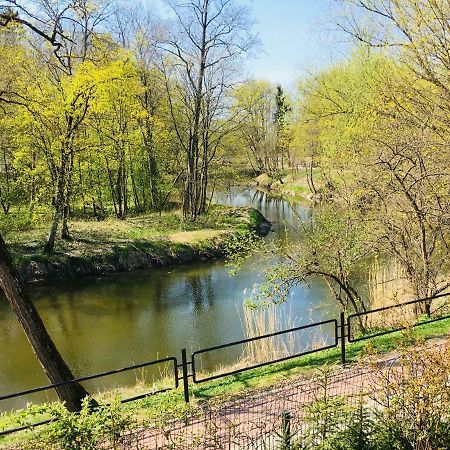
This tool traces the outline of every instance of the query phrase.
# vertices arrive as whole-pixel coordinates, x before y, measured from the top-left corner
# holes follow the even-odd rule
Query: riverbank
[[[302,174],[298,173],[294,174],[289,174],[279,179],[275,179],[264,173],[255,178],[252,182],[251,185],[257,189],[267,192],[274,196],[279,196],[285,199],[299,201],[314,202],[318,195],[312,192],[307,179],[306,173]],[[313,179],[314,187],[319,191],[323,184],[317,179],[317,175],[315,171],[313,171]]]
[[[13,256],[14,261],[23,279],[29,282],[94,275],[103,275],[140,269],[173,265],[218,258],[224,255],[226,245],[231,236],[250,230],[263,237],[270,231],[271,224],[254,208],[231,208],[214,205],[207,214],[196,222],[184,222],[179,212],[140,215],[123,221],[107,220],[101,222],[87,221],[75,221],[70,223],[72,239],[67,241],[58,240],[54,253],[48,255],[42,252],[48,228],[45,224],[30,231],[18,232],[7,236],[7,242]]]

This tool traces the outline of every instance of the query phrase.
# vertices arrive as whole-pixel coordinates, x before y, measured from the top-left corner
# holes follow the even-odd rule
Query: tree
[[[50,381],[54,383],[66,382],[72,380],[74,376],[58,351],[47,331],[38,313],[31,300],[23,283],[20,279],[15,268],[3,237],[0,234],[0,286],[17,317],[37,357]],[[54,32],[50,35],[27,20],[21,19],[18,12],[6,7],[0,3],[0,25],[4,27],[8,26],[11,20],[29,27],[32,31],[37,33],[57,48],[59,44],[57,40],[58,32]],[[70,411],[77,411],[81,409],[82,399],[88,396],[88,392],[78,383],[71,383],[57,388],[58,395]],[[4,104],[16,103],[17,99],[12,86],[8,83],[6,87],[0,87],[0,106]],[[20,6],[14,1],[8,1],[6,6]],[[58,29],[56,23],[54,29]]]
[[[313,123],[316,130],[321,169],[325,172],[331,186],[325,199],[347,210],[360,210],[365,220],[370,220],[366,241],[378,254],[396,259],[402,266],[415,294],[419,299],[435,295],[450,287],[446,275],[449,248],[449,182],[447,142],[449,138],[442,125],[440,108],[433,108],[439,101],[439,90],[428,80],[418,79],[415,71],[383,53],[362,51],[348,63],[338,65],[314,79],[303,94],[303,120],[306,127]],[[418,102],[414,97],[417,92],[425,93]]]
[[[82,0],[76,3],[76,10],[41,0],[45,2],[47,17],[57,17],[61,28],[66,27],[71,30],[70,35],[65,37],[60,46],[62,51],[48,55],[44,54],[42,59],[48,62],[51,69],[49,72],[50,82],[59,84],[62,95],[62,99],[68,103],[61,117],[60,134],[57,138],[59,156],[53,160],[56,176],[56,182],[54,198],[54,213],[47,242],[43,250],[48,253],[53,251],[59,224],[62,221],[61,238],[66,239],[70,238],[68,223],[72,190],[72,178],[74,163],[74,142],[87,115],[95,88],[94,83],[72,83],[79,88],[65,95],[65,82],[70,84],[70,79],[75,76],[80,68],[83,76],[83,64],[93,60],[97,64],[105,58],[100,40],[96,34],[96,30],[108,15],[108,9],[109,3],[100,1],[96,4],[86,0]]]
[[[142,199],[144,209],[159,210],[164,207],[164,182],[161,169],[165,168],[170,173],[173,166],[164,167],[164,162],[158,153],[158,134],[162,132],[161,127],[167,133],[166,117],[162,118],[161,115],[167,115],[167,101],[165,97],[164,81],[157,67],[157,55],[156,48],[158,43],[165,31],[163,26],[154,15],[141,4],[121,9],[113,16],[116,23],[114,34],[117,34],[117,40],[132,53],[136,61],[136,68],[141,87],[138,95],[140,106],[146,112],[137,118],[143,141],[143,149],[146,163],[144,176],[146,185],[144,189],[145,193]],[[175,173],[179,172],[177,167]],[[178,175],[174,175],[175,180]]]
[[[359,42],[371,49],[383,49],[396,62],[397,68],[393,75],[382,80],[385,87],[382,91],[387,104],[377,106],[384,118],[372,137],[372,145],[378,146],[378,154],[372,159],[375,176],[370,182],[376,197],[389,212],[384,219],[380,239],[387,244],[387,250],[402,262],[417,295],[424,297],[434,295],[450,287],[444,276],[449,245],[448,239],[449,187],[448,153],[450,98],[449,72],[450,68],[450,26],[449,22],[450,6],[446,0],[351,0],[346,2],[350,7],[349,13],[339,26]],[[364,26],[364,19],[370,19],[371,26]]]
[[[285,169],[285,164],[290,162],[289,150],[291,143],[291,133],[288,114],[292,111],[289,101],[280,85],[274,86],[269,82],[261,80],[254,80],[241,84],[234,92],[234,107],[239,115],[240,123],[238,130],[242,137],[253,168],[256,172],[269,174],[271,177],[281,179],[280,170]]]
[[[378,132],[371,139],[378,148],[377,154],[360,166],[369,166],[370,170],[359,182],[364,184],[369,195],[367,209],[373,220],[374,228],[373,232],[380,251],[391,256],[401,263],[405,270],[414,292],[418,298],[427,298],[445,291],[450,285],[445,276],[450,247],[449,225],[450,209],[450,174],[446,167],[448,157],[445,144],[426,128],[417,127],[398,116],[394,121],[388,121],[379,125]]]
[[[290,289],[297,284],[304,283],[308,284],[311,280],[319,278],[325,282],[337,303],[344,311],[359,312],[365,312],[367,307],[358,285],[357,278],[357,272],[362,269],[375,250],[369,239],[367,222],[362,218],[360,212],[331,204],[320,207],[312,220],[303,224],[301,241],[297,244],[284,245],[278,250],[282,257],[282,261],[269,270],[266,276],[265,282],[261,285],[257,295],[258,302],[264,304],[268,302],[280,303],[286,301]],[[269,257],[273,257],[273,249],[269,248]]]
[[[245,8],[235,6],[232,0],[195,0],[188,3],[169,2],[176,17],[176,32],[162,41],[160,48],[162,55],[162,66],[173,124],[179,143],[186,155],[186,167],[184,175],[183,204],[184,217],[195,220],[198,215],[204,213],[206,208],[205,198],[208,181],[208,167],[212,157],[213,140],[220,141],[226,133],[225,127],[227,106],[225,100],[237,71],[236,64],[241,56],[250,50],[255,41],[249,30],[251,25]],[[220,122],[214,131],[212,127],[216,121]],[[176,110],[181,110],[181,115],[177,117]]]
[[[278,159],[282,159],[277,164],[278,168],[285,169],[285,159],[292,164],[289,152],[292,137],[290,131],[289,123],[287,119],[288,118],[288,114],[292,112],[292,108],[289,103],[289,101],[284,92],[280,84],[276,86],[275,104],[276,108],[273,121],[274,120],[276,127],[276,151]],[[281,177],[277,177],[281,180]]]
[[[256,172],[272,174],[276,172],[278,163],[276,150],[277,136],[277,129],[274,120],[276,113],[275,91],[273,87],[269,82],[253,80],[238,87],[234,92],[235,102],[235,106],[241,116],[241,125],[238,129],[242,136],[253,168]]]
[[[359,42],[372,49],[382,49],[411,74],[409,80],[423,80],[418,84],[408,83],[408,105],[403,104],[405,111],[412,115],[419,109],[433,114],[434,132],[445,133],[449,126],[450,98],[450,87],[448,79],[448,73],[450,69],[450,24],[448,20],[450,13],[450,3],[445,0],[340,0],[350,8],[338,24],[339,28]],[[435,104],[436,94],[440,101]],[[429,110],[433,104],[434,111]]]

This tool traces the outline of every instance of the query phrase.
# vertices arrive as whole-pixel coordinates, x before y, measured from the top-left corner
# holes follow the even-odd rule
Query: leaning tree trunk
[[[14,266],[5,242],[0,234],[0,286],[17,317],[29,341],[36,356],[52,384],[68,381],[74,379],[73,374],[63,359],[48,333],[41,318],[31,300],[26,289],[20,279],[17,271]],[[73,383],[55,388],[60,399],[70,411],[80,411],[83,399],[90,394],[78,383]]]

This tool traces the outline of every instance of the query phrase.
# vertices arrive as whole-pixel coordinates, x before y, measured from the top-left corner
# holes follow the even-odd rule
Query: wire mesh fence
[[[293,448],[294,442],[298,442],[313,426],[308,418],[311,406],[325,398],[331,401],[338,398],[345,398],[347,403],[356,405],[363,397],[367,402],[371,401],[366,394],[369,389],[371,372],[368,368],[356,367],[334,373],[324,372],[316,377],[288,382],[268,390],[241,396],[227,402],[216,405],[205,405],[194,408],[184,418],[165,422],[160,419],[144,426],[125,437],[122,449],[178,449],[182,450],[195,449],[253,449],[257,450]]]
[[[315,376],[292,379],[271,388],[246,394],[219,404],[202,404],[181,419],[149,424],[126,436],[122,449],[174,449],[187,450],[196,449],[311,450],[324,443],[331,435],[357,428],[354,438],[373,431],[372,426],[364,422],[382,417],[389,409],[388,419],[400,420],[400,434],[404,429],[406,438],[419,442],[422,434],[428,439],[434,432],[434,426],[425,431],[423,418],[445,419],[442,423],[447,423],[450,388],[448,384],[450,353],[450,342],[443,339],[409,347],[397,354],[387,355],[380,360],[376,355],[358,365],[349,366],[344,369],[326,366],[318,370]],[[414,416],[416,408],[420,408],[421,415],[419,423],[408,417],[407,410]],[[419,447],[413,448],[450,448],[446,447]],[[442,409],[440,418],[437,412]]]

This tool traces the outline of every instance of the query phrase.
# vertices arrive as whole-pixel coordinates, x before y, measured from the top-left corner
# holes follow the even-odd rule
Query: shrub
[[[48,414],[55,419],[49,427],[40,432],[30,444],[32,448],[68,450],[94,450],[107,443],[109,448],[120,449],[125,432],[133,428],[133,422],[128,414],[123,413],[117,400],[108,405],[101,405],[92,410],[90,398],[86,398],[83,402],[82,409],[79,413],[70,412],[62,405],[57,403],[44,406]]]
[[[378,368],[367,393],[361,393],[357,406],[351,405],[351,398],[336,397],[331,398],[328,391],[327,374],[323,374],[319,398],[307,408],[304,420],[304,428],[293,448],[305,450],[313,449],[326,450],[417,450],[450,449],[450,346],[448,342],[444,347],[425,350],[419,346],[405,351],[399,359],[397,366]]]

